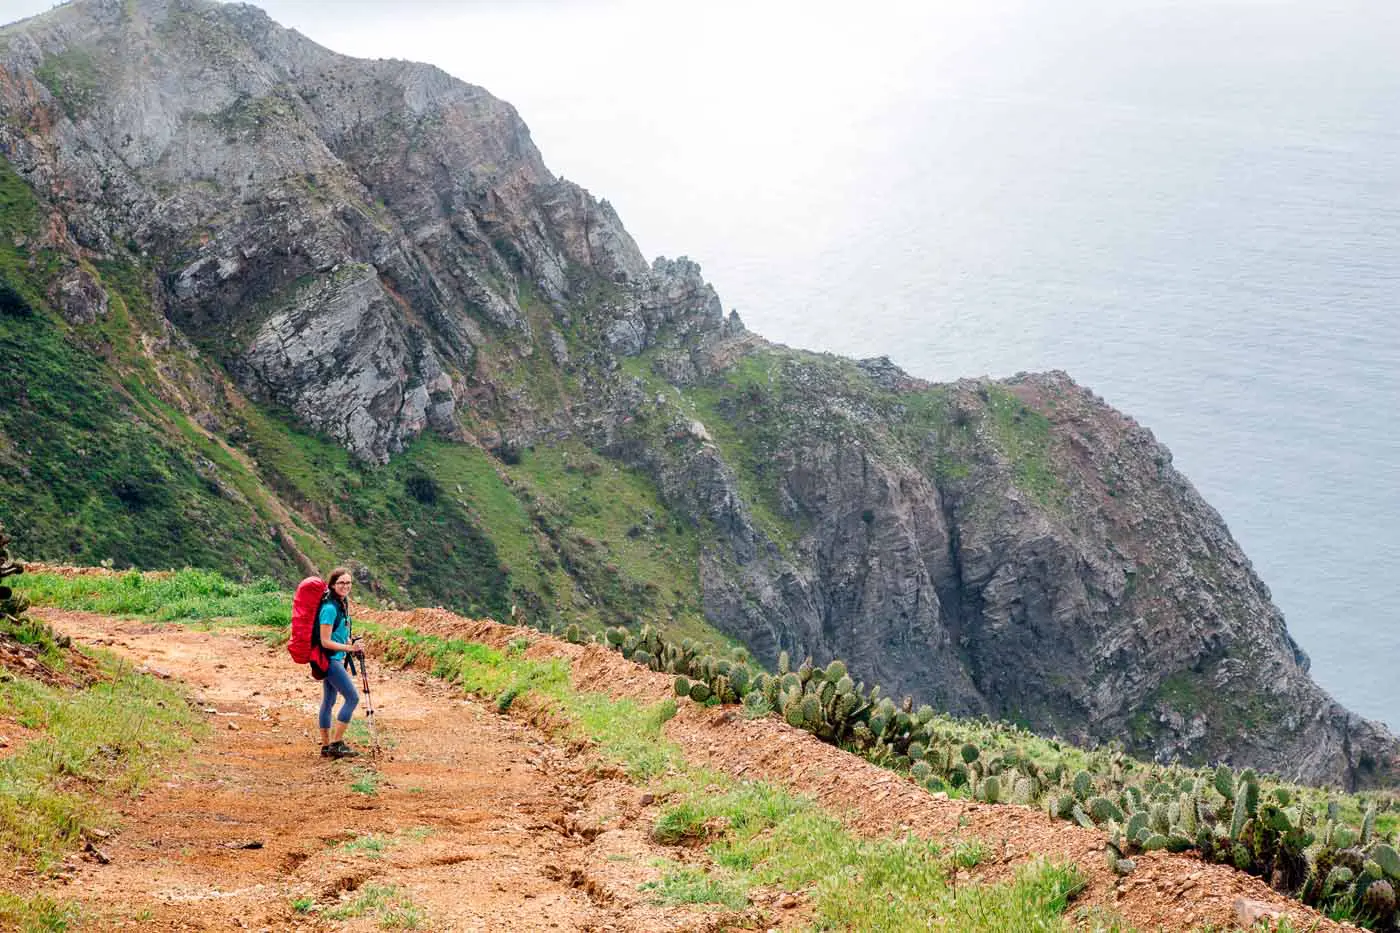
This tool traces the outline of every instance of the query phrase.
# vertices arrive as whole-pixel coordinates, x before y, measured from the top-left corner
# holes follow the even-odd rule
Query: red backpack
[[[292,660],[297,664],[310,663],[313,677],[323,678],[328,666],[328,659],[320,644],[318,618],[319,610],[327,591],[327,583],[318,577],[307,577],[299,583],[294,595],[291,616],[291,628],[287,648]]]

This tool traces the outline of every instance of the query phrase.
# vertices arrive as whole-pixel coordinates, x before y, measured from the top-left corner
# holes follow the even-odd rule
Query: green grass
[[[725,643],[703,619],[698,571],[699,537],[695,529],[672,513],[661,501],[653,483],[643,475],[574,443],[519,451],[517,463],[506,468],[523,506],[548,547],[536,550],[536,558],[559,605],[545,616],[563,622],[577,621],[594,630],[604,625],[632,625],[641,617],[683,636],[715,644]]]
[[[351,744],[358,747],[368,747],[375,744],[379,749],[387,751],[396,748],[399,740],[394,733],[383,725],[377,723],[373,728],[373,734],[366,718],[358,717],[350,721],[344,738]],[[362,695],[361,700],[361,709],[364,709],[365,699]]]
[[[976,461],[984,456],[981,450],[988,439],[1010,464],[1014,484],[1048,509],[1060,508],[1067,493],[1051,458],[1053,440],[1051,422],[1003,386],[989,382],[978,389],[978,411],[961,415],[954,408],[954,389],[944,386],[884,396],[877,403],[892,421],[893,432],[912,455],[928,464],[934,477],[955,483],[971,475]]]
[[[433,457],[454,461],[446,443],[425,435],[384,467],[368,467],[326,438],[311,435],[290,421],[249,408],[245,413],[249,453],[257,460],[263,480],[291,504],[315,510],[334,509],[339,515],[331,524],[338,562],[351,558],[379,570],[375,578],[388,597],[449,606],[465,614],[505,619],[510,607],[510,578],[482,514],[475,511],[465,493],[457,495],[455,478],[449,487],[424,464]],[[463,452],[460,459],[470,461],[471,455]]]
[[[340,844],[338,848],[347,853],[364,857],[373,860],[378,860],[391,848],[405,842],[420,843],[433,834],[432,828],[427,826],[417,826],[402,831],[390,836],[372,833],[357,837]]]
[[[632,778],[643,779],[661,773],[673,765],[679,753],[672,744],[661,740],[661,726],[676,712],[675,700],[667,699],[646,707],[627,701],[615,701],[600,694],[577,693],[570,685],[568,664],[561,659],[533,660],[476,643],[423,635],[403,628],[386,634],[386,656],[396,663],[407,664],[418,658],[432,659],[434,675],[460,686],[466,692],[506,708],[526,693],[560,711],[570,721],[570,734],[593,743],[603,757],[621,766]]]
[[[992,931],[1063,930],[1066,907],[1086,882],[1075,867],[1038,861],[1022,867],[1012,883],[993,885],[970,884],[954,890],[949,883],[953,870],[974,868],[987,854],[978,840],[954,840],[950,846],[912,836],[870,840],[853,837],[838,820],[820,809],[814,802],[762,783],[740,782],[721,774],[690,770],[679,781],[653,828],[653,839],[668,844],[706,844],[715,867],[705,872],[682,866],[668,866],[661,880],[644,886],[663,903],[716,903],[736,910],[744,905],[747,891],[759,886],[808,891],[819,929]]]
[[[254,567],[269,573],[286,567],[286,558],[265,535],[246,533],[255,520],[245,506],[218,492],[216,474],[207,472],[180,433],[192,429],[187,418],[147,388],[160,382],[138,332],[157,333],[167,324],[150,308],[151,275],[136,263],[118,258],[80,268],[99,279],[109,295],[108,313],[94,324],[73,327],[61,320],[47,302],[55,277],[73,262],[35,244],[46,218],[46,209],[6,160],[0,159],[0,396],[10,401],[0,408],[0,516],[15,537],[14,550],[25,557],[95,564],[108,557],[125,566],[161,567],[191,563],[246,574]],[[190,383],[193,361],[172,352],[162,363]]]
[[[988,385],[985,398],[987,409],[998,445],[1011,461],[1017,486],[1030,494],[1044,507],[1059,507],[1067,492],[1050,458],[1051,428],[1047,418],[1024,403],[1008,389],[998,385]]]
[[[11,243],[16,236],[30,237],[38,233],[43,219],[43,212],[39,202],[28,185],[14,170],[7,159],[0,158],[0,232],[7,234],[0,248],[11,250],[18,249]]]
[[[45,895],[37,895],[26,898],[0,891],[0,929],[13,930],[19,933],[64,933],[71,929],[76,929],[81,917],[81,911],[76,905],[55,900]]]
[[[742,910],[750,904],[747,891],[737,879],[706,873],[697,869],[676,865],[667,869],[660,880],[644,883],[640,889],[651,893],[653,902],[660,905],[717,904],[732,910]]]
[[[46,573],[27,573],[11,579],[13,588],[27,596],[34,606],[53,606],[119,616],[137,616],[159,621],[183,621],[237,619],[240,623],[261,626],[288,626],[290,622],[290,596],[272,581],[264,579],[251,584],[234,583],[216,572],[188,568],[168,575],[143,574],[134,571],[118,575],[86,575],[70,577]]]
[[[424,911],[414,904],[408,895],[393,885],[366,885],[347,903],[325,910],[321,915],[326,919],[334,921],[349,920],[371,915],[376,921],[378,926],[384,929],[420,929],[425,921]]]
[[[111,798],[134,793],[145,787],[166,762],[189,746],[205,728],[180,695],[154,678],[134,673],[129,667],[104,657],[101,663],[109,682],[100,682],[86,689],[65,691],[23,677],[0,681],[0,707],[24,727],[43,732],[13,755],[0,760],[0,852],[11,861],[46,871],[77,843],[84,829],[111,826]]]
[[[510,487],[506,486],[493,459],[479,448],[426,439],[412,448],[417,473],[409,471],[409,477],[427,476],[435,482],[438,496],[452,499],[464,508],[481,527],[489,529],[501,565],[507,568],[511,600],[529,605],[532,601],[527,594],[543,594],[548,588],[548,576],[542,568],[540,543],[527,511]]]
[[[344,851],[353,855],[361,855],[370,859],[380,859],[388,848],[394,844],[393,839],[377,834],[369,834],[345,842],[339,847]]]
[[[367,796],[376,796],[380,785],[383,781],[383,776],[371,768],[363,766],[356,766],[352,771],[352,775],[355,779],[350,783],[350,789],[355,792]]]
[[[27,616],[16,618],[0,612],[0,636],[33,648],[38,652],[38,660],[49,668],[62,671],[67,668],[67,656],[59,646],[54,632],[49,626]]]
[[[815,355],[775,349],[751,353],[711,382],[687,388],[679,397],[681,410],[701,421],[736,474],[741,492],[754,524],[780,548],[789,549],[800,537],[804,529],[798,521],[785,516],[773,462],[798,434],[818,425],[809,386],[794,390],[787,381],[792,368],[819,359]]]
[[[12,401],[0,410],[0,468],[0,516],[15,537],[14,550],[27,556],[93,564],[110,557],[124,565],[155,567],[191,564],[246,571],[252,568],[282,569],[286,559],[265,534],[248,534],[250,513],[213,490],[190,456],[140,412],[138,399],[113,387],[115,376],[92,349],[83,347],[51,317],[31,308],[28,314],[0,313],[0,395]]]

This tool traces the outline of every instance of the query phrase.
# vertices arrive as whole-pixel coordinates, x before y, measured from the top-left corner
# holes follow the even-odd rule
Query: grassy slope
[[[444,605],[468,614],[506,618],[514,605],[545,628],[577,622],[589,629],[644,620],[672,625],[688,636],[720,641],[700,616],[696,533],[667,513],[650,482],[579,447],[527,451],[509,468],[480,449],[424,436],[385,468],[367,469],[331,442],[298,429],[284,414],[259,408],[238,397],[207,361],[175,347],[152,351],[165,326],[150,306],[151,273],[126,257],[84,267],[109,293],[109,312],[91,325],[71,326],[52,311],[46,296],[69,258],[39,247],[48,212],[6,162],[0,159],[0,400],[0,517],[15,537],[14,551],[28,559],[147,568],[204,567],[244,580],[267,576],[290,582],[303,573],[270,532],[276,526],[319,568],[349,561],[368,567],[378,599]],[[237,443],[202,429],[186,410],[211,406]],[[162,384],[214,386],[212,400],[179,400]],[[529,372],[525,383],[540,386],[539,373]],[[571,386],[549,383],[555,396]]]
[[[0,518],[15,532],[17,548],[27,555],[94,563],[104,559],[135,565],[205,564],[239,572],[254,567],[283,568],[285,560],[266,536],[246,534],[250,519],[246,509],[216,493],[191,452],[168,432],[169,421],[180,416],[149,393],[134,350],[132,285],[139,273],[111,284],[109,317],[89,327],[71,328],[47,311],[44,294],[59,261],[50,251],[14,245],[17,237],[35,238],[42,218],[36,201],[7,165],[0,161],[0,385]]]
[[[114,828],[113,800],[139,792],[202,733],[203,726],[181,694],[152,677],[136,673],[128,665],[105,654],[95,654],[98,679],[87,687],[56,687],[0,668],[0,711],[31,734],[18,750],[0,756],[0,875],[51,871],[90,833]],[[0,890],[0,929],[61,931],[80,918],[72,906],[42,895],[27,897]],[[42,662],[52,670],[68,674],[77,659],[59,646],[47,626],[0,617],[0,639],[12,639],[38,648]]]

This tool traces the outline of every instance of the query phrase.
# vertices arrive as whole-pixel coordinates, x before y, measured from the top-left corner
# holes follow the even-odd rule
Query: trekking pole
[[[375,726],[374,711],[367,669],[367,656],[362,653],[357,660],[366,702],[366,710],[365,714],[372,748],[372,756],[377,758],[380,751]]]

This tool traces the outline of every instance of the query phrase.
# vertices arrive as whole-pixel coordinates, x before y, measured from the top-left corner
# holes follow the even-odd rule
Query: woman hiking
[[[319,609],[317,619],[320,643],[328,657],[327,673],[323,681],[323,696],[318,719],[321,741],[321,757],[337,759],[360,754],[346,745],[343,736],[359,700],[357,691],[345,665],[347,653],[363,658],[363,648],[352,643],[348,603],[352,580],[348,568],[336,567],[329,576],[326,595]],[[332,714],[337,694],[344,698],[333,725]]]

